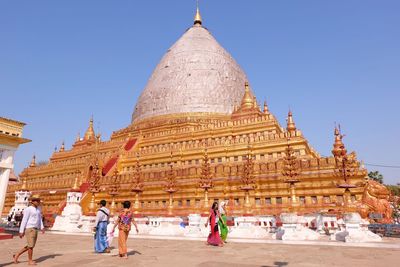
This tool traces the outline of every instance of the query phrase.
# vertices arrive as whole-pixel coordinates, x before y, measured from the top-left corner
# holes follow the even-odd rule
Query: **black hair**
[[[124,201],[123,204],[123,208],[129,209],[131,206],[131,202],[129,201]]]
[[[107,203],[106,200],[102,200],[101,199],[100,204],[102,207],[106,206]]]
[[[216,207],[218,207],[218,202],[215,201],[214,203],[213,201],[212,208],[210,209],[215,210]]]

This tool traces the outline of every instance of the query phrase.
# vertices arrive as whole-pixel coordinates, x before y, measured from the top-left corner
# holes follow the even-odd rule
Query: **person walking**
[[[107,202],[105,200],[101,200],[100,203],[100,208],[97,212],[96,217],[95,226],[93,230],[95,231],[95,252],[98,253],[110,253],[109,245],[107,241],[107,226],[109,222],[109,216],[110,212],[109,211],[106,207]]]
[[[113,234],[117,225],[119,231],[118,238],[119,256],[124,258],[126,259],[128,258],[127,251],[127,239],[129,235],[129,233],[131,229],[131,223],[135,226],[137,234],[138,233],[139,233],[138,229],[137,224],[134,219],[133,214],[130,209],[131,205],[131,201],[124,201],[123,204],[123,210],[119,215],[117,220],[113,228],[111,233]]]
[[[221,218],[222,219],[218,220],[218,224],[220,231],[220,235],[223,242],[226,243],[226,241],[228,233],[227,221],[226,212],[226,204],[223,200],[219,205],[219,211]]]
[[[223,221],[218,210],[218,202],[214,202],[212,205],[208,219],[208,220],[205,225],[207,227],[208,222],[210,225],[210,230],[211,230],[207,240],[207,244],[217,246],[223,246],[223,242],[220,236],[218,229],[218,225],[217,220]],[[226,226],[225,222],[222,224]]]
[[[25,247],[21,249],[18,253],[13,255],[13,259],[14,263],[19,263],[18,259],[23,253],[28,252],[28,265],[36,265],[36,263],[33,259],[33,250],[35,246],[37,241],[38,231],[40,230],[44,235],[44,228],[40,206],[40,197],[37,195],[35,195],[30,198],[31,205],[24,210],[22,220],[20,226],[19,233],[19,237],[22,238],[26,236],[27,243]]]

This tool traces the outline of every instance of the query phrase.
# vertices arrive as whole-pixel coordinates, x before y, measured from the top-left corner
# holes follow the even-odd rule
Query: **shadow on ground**
[[[127,256],[131,256],[137,254],[141,255],[143,254],[137,251],[129,251],[127,254]]]
[[[211,267],[218,267],[226,265],[230,266],[241,267],[284,267],[289,265],[289,263],[287,262],[274,261],[273,265],[263,265],[245,264],[230,263],[224,262],[204,262],[196,266],[203,267],[204,266]]]
[[[36,259],[33,260],[37,263],[39,263],[45,261],[49,259],[53,259],[58,256],[62,256],[64,254],[52,254],[50,255],[42,256]],[[2,264],[0,264],[1,267],[5,266],[14,265],[14,262],[12,261]],[[29,261],[23,261],[19,260],[19,263],[23,263],[26,262],[26,263]]]

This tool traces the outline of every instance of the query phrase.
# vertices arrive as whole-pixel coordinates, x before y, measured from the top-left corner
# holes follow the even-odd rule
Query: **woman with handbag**
[[[218,220],[222,221],[224,226],[226,226],[225,222],[223,222],[223,221],[218,210],[218,202],[214,202],[211,208],[207,223],[205,224],[206,228],[208,223],[210,224],[211,231],[209,235],[207,240],[207,244],[217,246],[223,246],[223,242],[220,236],[218,229]]]
[[[133,218],[133,214],[130,209],[131,205],[130,201],[127,201],[123,202],[123,210],[118,217],[118,218],[113,228],[111,233],[114,233],[115,228],[118,226],[119,231],[118,238],[119,256],[124,258],[126,259],[128,258],[127,251],[127,239],[129,235],[129,233],[131,229],[131,224],[134,224],[137,233],[139,232],[138,229],[137,224]]]

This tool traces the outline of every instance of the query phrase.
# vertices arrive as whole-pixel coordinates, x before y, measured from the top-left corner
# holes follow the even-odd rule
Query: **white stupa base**
[[[252,226],[244,226],[232,227],[229,233],[228,232],[228,237],[235,238],[271,238],[271,236],[266,229],[258,226],[250,225]]]
[[[356,213],[349,213],[344,215],[343,222],[344,220],[344,226],[342,230],[331,236],[331,239],[338,241],[359,243],[364,242],[379,242],[383,240],[380,236],[373,233],[366,227],[367,223],[361,218],[360,214]]]
[[[181,218],[177,217],[159,217],[161,218],[157,218],[158,224],[159,225],[154,227],[148,231],[148,234],[151,235],[173,236],[180,236],[184,235],[185,230],[184,229],[180,224],[183,220]]]
[[[283,213],[280,215],[283,225],[277,231],[274,237],[279,240],[303,241],[304,240],[317,240],[321,237],[318,233],[304,226],[308,218],[306,218],[303,216],[299,216],[295,213]]]
[[[275,239],[279,240],[298,241],[313,240],[317,240],[320,238],[320,234],[312,230],[297,224],[283,224],[283,226],[279,228],[274,236]]]

